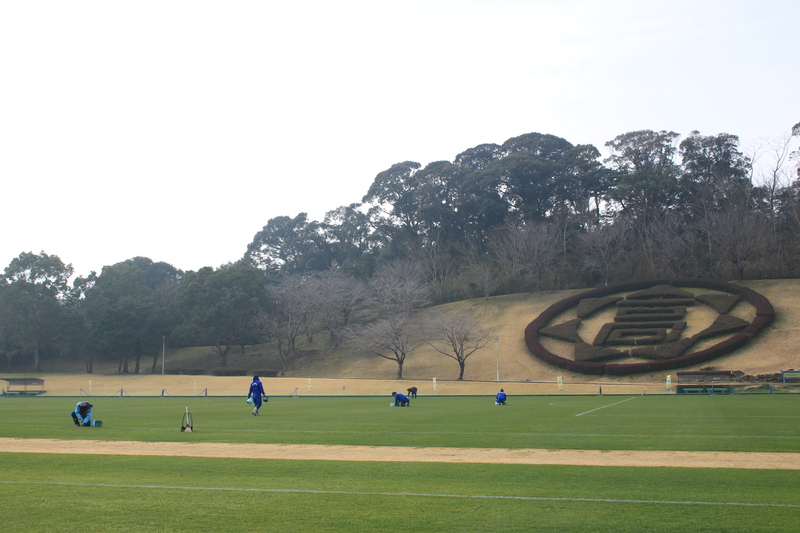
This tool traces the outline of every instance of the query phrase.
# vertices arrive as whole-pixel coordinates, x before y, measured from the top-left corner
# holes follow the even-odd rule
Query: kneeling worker
[[[503,389],[499,389],[501,390],[497,393],[495,401],[497,405],[506,405],[506,398],[507,398],[506,394]]]
[[[409,406],[409,398],[401,393],[393,392],[391,393],[394,398],[394,402],[395,406],[399,406],[401,407],[405,406]]]
[[[93,407],[93,405],[85,401],[77,403],[75,410],[71,414],[71,415],[76,426],[84,426],[88,427],[91,426],[91,422]]]

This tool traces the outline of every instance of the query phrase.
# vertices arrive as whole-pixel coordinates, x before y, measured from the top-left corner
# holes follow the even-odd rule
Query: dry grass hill
[[[482,319],[486,327],[494,329],[499,339],[468,358],[464,378],[467,383],[487,383],[487,391],[495,389],[498,371],[501,383],[542,384],[551,389],[558,378],[569,384],[587,384],[587,391],[596,389],[597,384],[612,386],[635,386],[638,391],[649,385],[657,389],[665,383],[666,373],[648,374],[625,377],[589,376],[568,372],[545,364],[532,356],[525,346],[523,335],[526,325],[554,302],[581,291],[561,291],[476,299],[449,304],[447,308],[469,311]],[[747,286],[767,297],[776,309],[777,318],[762,335],[737,352],[711,361],[701,367],[719,370],[740,371],[750,375],[769,374],[792,368],[800,369],[800,280],[763,280],[744,282]],[[309,342],[304,337],[298,339],[298,354],[291,360],[286,373],[286,388],[292,385],[304,392],[307,380],[355,380],[390,381],[379,386],[379,390],[394,387],[404,389],[395,381],[397,370],[396,363],[370,354],[358,353],[346,345],[332,350],[323,333]],[[404,368],[404,381],[413,382],[452,381],[458,377],[458,366],[455,361],[438,353],[427,345],[408,355]],[[249,372],[281,368],[274,345],[247,346],[243,354],[238,346],[229,354],[228,367]],[[166,371],[218,368],[219,361],[211,348],[188,348],[166,351]],[[97,384],[105,376],[117,375],[116,364],[106,363],[95,367],[94,379]],[[141,373],[149,375],[153,359],[143,359]],[[80,369],[55,366],[52,371],[74,373]],[[212,376],[206,376],[199,380],[205,383],[211,381]],[[233,378],[240,388],[243,377]],[[155,373],[161,374],[160,358]]]

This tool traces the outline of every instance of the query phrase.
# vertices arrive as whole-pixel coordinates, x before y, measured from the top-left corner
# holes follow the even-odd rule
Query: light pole
[[[500,379],[499,372],[499,335],[495,335],[496,347],[496,379],[499,384]]]
[[[162,339],[162,375],[166,374],[165,373],[165,336],[163,336]]]

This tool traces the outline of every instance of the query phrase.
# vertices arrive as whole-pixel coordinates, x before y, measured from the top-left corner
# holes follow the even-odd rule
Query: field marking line
[[[409,431],[404,431],[404,435],[439,435],[468,436],[496,436],[519,437],[604,437],[615,438],[619,437],[634,438],[708,439],[710,435],[654,434],[628,434],[618,433],[610,434],[581,432],[577,433],[529,432],[517,432],[513,433],[501,432],[489,432]],[[229,429],[203,428],[203,434],[226,433],[239,433],[278,434],[282,435],[293,434],[322,434],[345,435],[357,435],[363,433],[355,430],[344,431],[338,430],[260,429]],[[730,435],[714,433],[713,439],[759,439],[763,438],[776,439],[800,439],[799,435],[742,435],[738,434]],[[123,426],[113,426],[114,429],[162,431],[169,433],[174,433],[176,429],[159,427]],[[396,431],[371,431],[372,435],[394,435]],[[24,427],[40,427],[40,424],[25,424]],[[598,415],[612,417],[615,415]]]
[[[442,463],[546,465],[629,467],[663,467],[800,470],[800,453],[782,452],[715,452],[615,450],[532,449],[369,446],[290,444],[240,444],[220,443],[114,441],[0,438],[0,453],[34,453],[123,456],[166,456],[223,458],[380,462],[419,462]]]
[[[593,409],[574,415],[576,417],[609,407],[616,405],[635,399],[636,398],[635,396],[630,398],[617,402]]]
[[[621,499],[603,498],[538,497],[534,496],[492,495],[448,494],[396,492],[346,491],[307,489],[285,489],[222,487],[202,487],[180,486],[92,483],[35,481],[6,481],[0,480],[0,484],[58,485],[65,486],[140,489],[186,490],[197,491],[223,491],[246,492],[318,494],[368,496],[396,496],[450,498],[483,499],[494,499],[540,501],[582,502],[601,503],[623,503],[646,504],[725,506],[795,508],[800,508],[799,504],[786,504],[739,502],[678,501],[670,500]]]

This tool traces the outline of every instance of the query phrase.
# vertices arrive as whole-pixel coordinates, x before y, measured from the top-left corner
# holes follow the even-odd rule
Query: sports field
[[[379,532],[506,531],[796,531],[800,516],[800,395],[726,396],[605,396],[511,396],[508,406],[495,406],[491,396],[419,397],[407,408],[390,408],[390,397],[272,397],[256,418],[242,397],[91,397],[101,428],[77,428],[68,415],[78,398],[0,398],[0,495],[3,531],[362,531]],[[193,418],[194,432],[180,432],[182,416],[188,406]]]

